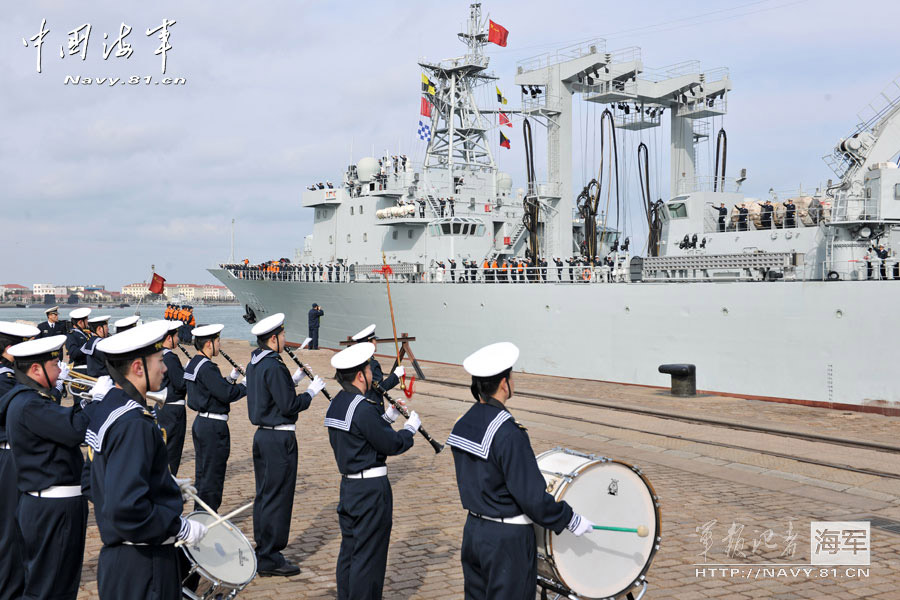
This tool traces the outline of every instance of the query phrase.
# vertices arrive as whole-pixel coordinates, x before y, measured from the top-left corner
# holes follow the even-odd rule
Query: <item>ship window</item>
[[[354,214],[354,207],[352,206],[350,206],[350,215],[353,216]]]
[[[443,234],[446,235],[450,235],[451,233],[451,228],[450,223],[441,223],[441,229]]]
[[[397,240],[398,238],[398,231],[395,229],[392,233],[392,238],[393,240]]]
[[[484,235],[485,227],[483,224],[481,224],[477,226],[477,228],[476,235],[480,237]]]
[[[453,234],[457,235],[461,233],[461,229],[462,225],[461,223],[452,223],[452,230]]]
[[[408,239],[412,239],[413,235],[413,231],[414,230],[410,229],[408,231]]]
[[[363,242],[367,242],[367,233],[364,232],[363,235]]]
[[[673,202],[668,205],[669,212],[672,219],[685,218],[687,217],[687,213],[686,204],[683,202]]]
[[[347,234],[347,243],[351,243],[351,235],[349,234]]]
[[[894,185],[894,198],[898,200],[900,200],[900,183]]]
[[[364,211],[363,210],[363,205],[359,205],[359,214],[362,215]]]

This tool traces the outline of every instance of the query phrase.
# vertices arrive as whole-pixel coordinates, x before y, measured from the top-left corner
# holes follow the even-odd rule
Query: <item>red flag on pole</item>
[[[432,105],[424,96],[421,100],[421,104],[420,113],[422,116],[430,118],[432,115]]]
[[[501,126],[506,125],[509,127],[513,127],[513,126],[510,120],[507,116],[503,111],[499,112],[499,125]]]
[[[500,25],[495,23],[491,20],[489,20],[489,30],[488,41],[496,44],[502,47],[506,47],[507,45],[508,30]]]
[[[152,280],[149,286],[149,292],[155,294],[159,294],[163,293],[164,288],[165,278],[153,272]]]

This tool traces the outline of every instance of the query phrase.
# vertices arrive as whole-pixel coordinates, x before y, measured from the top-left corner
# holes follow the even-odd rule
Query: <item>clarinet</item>
[[[220,349],[219,354],[229,362],[240,374],[245,376],[245,372],[230,356]]]
[[[409,418],[409,412],[401,405],[391,398],[378,382],[372,381],[373,389],[382,394],[385,399],[405,418]],[[420,425],[418,432],[427,440],[434,450],[436,454],[441,452],[443,445],[432,438],[422,426]]]
[[[296,356],[290,348],[286,347],[285,346],[285,350],[293,360],[302,370],[307,377],[312,381],[315,377],[315,376],[306,365],[303,364]],[[326,398],[331,402],[332,398],[330,394],[327,390],[323,388],[322,392]]]

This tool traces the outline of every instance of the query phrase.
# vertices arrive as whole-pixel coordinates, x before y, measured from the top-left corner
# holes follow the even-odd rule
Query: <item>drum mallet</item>
[[[209,514],[218,520],[222,517],[206,503],[197,495],[193,492],[187,491],[187,495],[189,496],[198,504]],[[233,529],[230,525],[226,524],[226,526],[231,532]]]
[[[217,518],[217,520],[207,526],[207,531],[208,530],[230,519],[244,511],[253,506],[253,502],[251,502],[235,510],[228,514]],[[183,540],[179,540],[175,543],[175,547],[179,547],[187,543]]]
[[[650,533],[647,527],[643,525],[639,526],[636,528],[625,528],[608,526],[592,525],[593,530],[613,531],[620,532],[636,533],[640,537],[645,537]]]

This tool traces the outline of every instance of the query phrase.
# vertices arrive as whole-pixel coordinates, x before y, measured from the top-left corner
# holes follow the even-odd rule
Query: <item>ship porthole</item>
[[[722,316],[728,317],[729,312],[727,308],[727,307],[723,307],[721,310]]]
[[[630,307],[626,305],[624,309],[626,313],[630,313]]]
[[[482,308],[486,307],[485,306],[483,302],[481,304],[480,302],[480,307]]]
[[[550,307],[549,305],[545,305],[545,310],[550,311]]]
[[[843,312],[841,309],[837,309],[835,312],[835,317],[839,319],[843,317]]]
[[[446,308],[447,306],[447,302],[443,302],[443,307]]]

